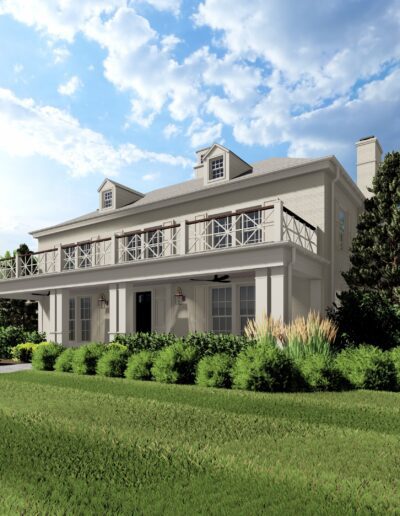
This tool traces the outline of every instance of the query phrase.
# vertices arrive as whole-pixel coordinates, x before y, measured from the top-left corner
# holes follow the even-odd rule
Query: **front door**
[[[147,292],[136,292],[136,332],[152,332],[152,321],[151,292],[149,291]]]

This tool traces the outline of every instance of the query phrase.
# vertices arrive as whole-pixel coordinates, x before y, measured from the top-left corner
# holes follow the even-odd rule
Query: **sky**
[[[0,0],[0,255],[26,241],[35,250],[35,242],[27,233],[97,209],[97,188],[106,176],[143,192],[192,178],[195,150],[218,141],[249,162],[275,156],[336,156],[355,179],[355,142],[363,136],[377,135],[385,152],[400,149],[400,0],[300,0],[205,0],[201,1],[163,0]]]

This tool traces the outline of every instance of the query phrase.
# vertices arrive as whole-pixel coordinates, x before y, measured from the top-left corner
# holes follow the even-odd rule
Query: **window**
[[[111,208],[113,204],[113,194],[112,190],[107,190],[103,192],[103,208]]]
[[[76,258],[76,247],[74,246],[69,246],[71,247],[66,247],[63,249],[63,253],[64,259],[63,266],[64,270],[71,270],[75,269],[76,261],[75,256]]]
[[[212,247],[217,249],[231,247],[232,245],[232,217],[222,217],[212,221]]]
[[[210,160],[210,176],[209,174],[210,180],[212,180],[219,179],[224,177],[224,169],[223,156]]]
[[[75,298],[70,298],[69,301],[69,341],[75,341],[75,331],[76,327],[75,312]]]
[[[345,250],[345,246],[346,244],[345,240],[346,226],[346,214],[344,210],[340,209],[339,208],[338,215],[338,246],[340,250]]]
[[[232,333],[232,291],[230,287],[228,288],[213,288],[212,291],[212,330],[216,333]]]
[[[80,311],[81,333],[81,341],[85,342],[91,340],[91,297],[85,297],[80,299]]]
[[[248,321],[255,318],[255,286],[241,286],[240,289],[240,328],[242,335],[243,333]]]
[[[258,243],[262,241],[261,220],[261,213],[258,209],[257,211],[242,213],[238,218],[238,228],[240,237],[240,241],[242,245]]]
[[[91,266],[92,264],[91,248],[91,244],[89,241],[88,243],[84,243],[80,245],[79,245],[78,249],[79,257],[79,268],[87,268]]]
[[[141,257],[142,236],[139,234],[131,235],[126,238],[125,261],[132,261],[140,259]]]
[[[147,245],[148,249],[147,256],[148,258],[152,258],[161,257],[163,254],[163,234],[162,230],[151,231],[147,232]]]

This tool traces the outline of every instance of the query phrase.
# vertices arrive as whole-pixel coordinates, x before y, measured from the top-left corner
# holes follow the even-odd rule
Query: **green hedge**
[[[134,354],[143,351],[151,351],[153,352],[158,351],[173,344],[177,341],[177,337],[172,333],[166,334],[153,332],[149,333],[139,332],[138,333],[125,335],[117,335],[114,340],[114,343],[118,343],[127,347],[129,354]]]
[[[72,366],[74,355],[75,351],[76,353],[76,348],[67,348],[69,349],[65,349],[57,359],[54,366],[54,369],[59,372],[72,372]]]
[[[32,365],[34,369],[41,370],[50,371],[54,370],[56,360],[61,354],[64,348],[61,345],[49,342],[45,342],[38,345],[34,351],[32,357]]]
[[[199,386],[219,388],[227,388],[231,387],[232,381],[232,371],[233,359],[228,353],[218,353],[214,355],[203,357],[200,361],[197,368],[196,382]]]
[[[72,365],[72,369],[74,373],[86,375],[92,375],[96,374],[96,369],[97,363],[100,358],[107,349],[105,344],[97,343],[90,343],[77,348],[77,349],[73,356]]]
[[[27,342],[23,344],[19,344],[12,348],[11,354],[13,359],[17,361],[24,362],[28,362],[26,363],[32,362],[32,357],[33,351],[37,348],[39,344],[31,343],[32,342]]]
[[[194,346],[189,345],[182,341],[178,341],[162,350],[158,353],[151,371],[155,380],[164,383],[173,383],[190,384],[194,383],[196,371],[196,367],[200,357],[198,352]]]
[[[44,333],[40,333],[36,331],[25,331],[22,327],[11,326],[7,327],[0,327],[0,358],[10,358],[12,355],[12,348],[19,344],[29,343],[37,344],[46,341],[46,336]]]
[[[305,356],[304,358],[294,360],[304,381],[304,384],[307,389],[313,391],[335,391],[348,389],[352,386],[350,383],[339,369],[332,357],[326,356],[323,354],[313,354]]]
[[[152,369],[156,356],[156,352],[146,351],[142,351],[133,355],[128,359],[127,366],[125,373],[125,377],[129,379],[136,380],[153,380]]]
[[[106,351],[99,359],[97,363],[96,370],[96,374],[100,376],[113,377],[123,377],[127,364],[128,354],[126,349],[121,349],[113,348]]]

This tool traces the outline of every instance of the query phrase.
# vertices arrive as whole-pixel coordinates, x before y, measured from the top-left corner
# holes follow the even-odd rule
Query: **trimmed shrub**
[[[19,344],[12,348],[11,354],[13,359],[17,361],[24,362],[28,362],[26,363],[32,362],[32,356],[33,352],[37,347],[39,345],[31,342],[27,342],[23,344]]]
[[[377,347],[369,345],[363,345],[358,347],[345,349],[338,354],[335,361],[337,366],[343,375],[354,387],[358,388],[376,390],[395,390],[397,386],[396,368],[389,353],[383,352]]]
[[[116,342],[113,342],[105,345],[106,349],[106,351],[116,350],[119,351],[123,351],[128,353],[128,349],[127,346]]]
[[[397,389],[400,390],[400,346],[397,346],[390,351],[390,356],[395,366],[396,371],[397,383]]]
[[[32,365],[34,369],[41,370],[50,371],[54,370],[55,361],[62,352],[64,348],[61,345],[49,342],[45,342],[38,345],[34,351],[32,357]]]
[[[60,372],[72,372],[72,363],[75,351],[77,350],[74,348],[66,348],[57,359],[54,366],[55,371]]]
[[[128,354],[126,350],[114,348],[105,352],[99,359],[97,363],[96,369],[96,373],[101,376],[112,377],[123,377],[127,364]]]
[[[201,357],[214,355],[221,353],[226,353],[233,357],[237,356],[240,352],[254,342],[246,337],[228,334],[218,334],[210,332],[206,333],[197,332],[195,333],[190,333],[183,339],[186,344],[195,347]]]
[[[46,337],[44,333],[40,333],[36,331],[30,332],[25,331],[22,327],[10,326],[6,327],[0,327],[0,358],[11,358],[12,348],[19,344],[28,343],[39,343],[45,341]]]
[[[156,357],[156,353],[148,351],[142,351],[129,357],[125,373],[125,377],[132,380],[152,380],[153,376],[151,370],[153,366]]]
[[[300,374],[293,360],[289,357],[273,343],[267,344],[260,344],[247,348],[239,354],[234,365],[232,373],[233,385],[234,388],[251,390],[256,391],[279,392],[283,391],[292,392],[300,389],[303,387]]]
[[[99,343],[90,343],[77,348],[73,356],[72,367],[73,372],[78,374],[89,375],[94,375],[96,371],[97,362],[106,350],[106,345]]]
[[[130,354],[136,354],[143,350],[150,351],[158,351],[173,344],[177,341],[177,337],[173,334],[167,334],[151,332],[150,333],[142,332],[126,335],[117,335],[114,340],[114,343],[118,343],[127,347]]]
[[[153,376],[156,381],[167,383],[171,383],[190,384],[194,383],[196,371],[196,367],[199,359],[199,353],[194,347],[179,340],[177,342],[159,352],[156,358],[153,366],[151,370]]]
[[[200,386],[206,387],[231,388],[232,380],[231,376],[233,360],[231,356],[226,353],[219,353],[212,356],[206,356],[202,358],[198,364],[196,379],[196,383]]]
[[[316,353],[317,354],[311,354],[295,361],[296,364],[307,386],[310,390],[315,391],[342,390],[350,388],[350,384],[343,375],[338,368],[331,357]]]

